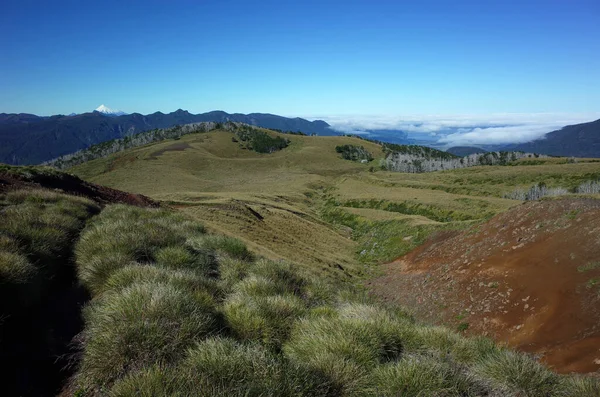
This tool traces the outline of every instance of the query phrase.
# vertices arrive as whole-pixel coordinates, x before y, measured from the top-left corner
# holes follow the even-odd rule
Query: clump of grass
[[[234,285],[244,278],[248,276],[249,271],[252,266],[250,263],[236,259],[228,258],[221,258],[219,261],[219,274],[221,282],[225,289],[229,290]]]
[[[282,382],[284,375],[284,369],[282,363],[272,354],[257,344],[244,345],[227,338],[212,338],[201,342],[189,350],[182,370],[190,385],[193,389],[206,391],[208,395],[254,396],[283,394],[285,386]]]
[[[109,292],[96,299],[85,311],[85,348],[79,374],[80,386],[87,390],[106,387],[129,372],[156,364],[171,363],[183,357],[187,348],[202,338],[219,330],[219,324],[212,301],[208,298],[193,294],[169,284],[159,283],[138,283],[117,292]]]
[[[199,250],[193,251],[187,247],[183,246],[167,246],[156,251],[154,255],[154,259],[157,265],[175,269],[188,269],[193,270],[205,276],[217,276],[217,262],[215,257],[210,250]]]
[[[192,268],[204,273],[212,273],[216,264],[212,253],[203,251],[191,252],[185,247],[186,241],[195,234],[204,233],[203,226],[195,222],[191,222],[179,215],[162,209],[156,210],[143,209],[121,205],[114,205],[106,208],[84,231],[76,247],[76,253],[79,276],[83,283],[94,293],[101,291],[104,283],[114,271],[132,262],[152,263],[173,268]]]
[[[371,384],[369,392],[378,396],[398,396],[409,397],[432,396],[473,396],[480,395],[481,390],[475,381],[457,367],[431,357],[423,356],[411,356],[394,363],[378,367],[371,374]]]
[[[304,288],[309,282],[293,268],[293,265],[287,262],[277,262],[261,259],[253,265],[250,271],[251,274],[262,277],[274,284],[287,291],[296,295],[302,295]]]
[[[333,285],[287,263],[251,258],[238,240],[205,236],[202,227],[164,210],[131,209],[124,206],[113,206],[91,223],[78,246],[79,274],[96,295],[85,312],[84,351],[77,381],[81,391],[118,396],[140,395],[153,396],[223,395],[232,396],[345,396],[349,395],[414,396],[432,395],[459,396],[499,395],[557,396],[592,395],[597,391],[597,383],[577,378],[561,378],[527,356],[504,350],[485,338],[467,338],[446,328],[417,325],[405,311],[377,303],[353,286]],[[10,239],[0,240],[7,251],[14,245]],[[397,230],[397,225],[390,225],[390,230]]]
[[[596,261],[594,262],[590,262],[585,265],[582,265],[577,268],[578,272],[582,273],[600,268],[600,261]]]
[[[579,375],[573,375],[569,376],[565,376],[561,377],[559,385],[553,395],[560,397],[595,397],[600,396],[600,379],[592,377],[588,377]]]
[[[245,293],[234,293],[225,300],[223,310],[226,322],[236,337],[242,340],[259,341],[266,346],[275,350],[280,349],[282,344],[287,340],[292,326],[306,311],[305,303],[299,298],[291,294],[279,295],[253,295]]]
[[[524,395],[530,397],[537,397],[548,396],[559,387],[559,379],[557,375],[553,373],[544,366],[529,356],[525,354],[503,349],[489,354],[474,365],[473,370],[474,374],[489,383],[495,388],[507,392]]]
[[[112,397],[128,397],[133,396],[156,397],[186,397],[192,395],[192,391],[187,387],[178,371],[173,367],[156,365],[151,367],[132,372],[125,377],[117,381],[112,387],[108,395]],[[85,394],[84,389],[80,389],[79,394]]]
[[[195,249],[203,250],[214,251],[221,255],[225,255],[231,258],[246,261],[253,261],[253,254],[248,250],[247,246],[240,240],[236,238],[220,235],[206,235],[201,237],[188,240],[188,244]]]
[[[38,269],[28,261],[25,256],[17,253],[0,251],[0,285],[7,284],[23,284],[28,282],[38,273]]]
[[[288,343],[284,345],[284,351],[291,361],[323,373],[329,378],[334,388],[349,392],[360,389],[367,381],[368,372],[379,364],[397,359],[402,353],[402,336],[405,330],[412,326],[407,320],[396,318],[381,309],[366,305],[349,304],[339,309],[337,315],[332,315],[309,317],[296,323]]]
[[[131,264],[117,270],[109,277],[104,286],[106,290],[118,291],[137,283],[149,282],[152,283],[162,283],[169,284],[192,293],[209,293],[218,298],[222,298],[223,293],[217,280],[201,276],[196,272],[187,269],[175,270],[148,265],[136,264]]]
[[[482,337],[466,338],[444,327],[416,326],[410,333],[405,335],[405,343],[407,350],[418,353],[432,353],[442,357],[450,357],[452,360],[463,363],[472,363],[496,352],[498,348],[492,340]]]

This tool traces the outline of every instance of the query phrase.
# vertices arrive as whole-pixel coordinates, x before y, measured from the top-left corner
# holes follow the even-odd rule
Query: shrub
[[[341,154],[342,158],[347,160],[356,161],[366,160],[368,162],[372,161],[373,157],[371,153],[366,150],[363,146],[351,145],[345,144],[347,145],[341,145],[335,147],[336,152]]]
[[[483,380],[488,382],[497,389],[504,390],[513,393],[518,393],[529,397],[546,396],[550,395],[552,391],[556,390],[558,385],[558,377],[544,366],[529,356],[528,355],[508,350],[499,350],[486,356],[474,365],[473,372]]]
[[[81,386],[85,389],[109,386],[114,381],[124,376],[127,372],[136,370],[156,364],[162,364],[174,362],[183,356],[187,348],[200,339],[215,332],[219,326],[215,311],[209,299],[199,299],[198,294],[191,294],[172,285],[161,283],[141,283],[132,285],[120,291],[107,293],[96,299],[85,311],[86,328],[84,332],[85,344],[79,377]]]

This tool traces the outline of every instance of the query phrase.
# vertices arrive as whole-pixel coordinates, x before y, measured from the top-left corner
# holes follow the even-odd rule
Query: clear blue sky
[[[42,115],[90,111],[102,103],[129,112],[173,111],[179,107],[197,113],[217,109],[233,112],[267,112],[285,115],[367,114],[462,114],[512,112],[592,112],[600,110],[600,0],[408,1],[166,1],[51,1],[3,0],[0,13],[0,112],[28,112]]]

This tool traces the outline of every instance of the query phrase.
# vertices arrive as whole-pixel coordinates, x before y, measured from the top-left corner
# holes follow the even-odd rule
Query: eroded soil
[[[371,291],[387,300],[399,303],[413,310],[418,319],[451,325],[470,334],[483,334],[521,350],[537,354],[549,365],[559,372],[595,372],[600,370],[600,200],[584,199],[565,199],[526,203],[493,218],[488,222],[465,232],[440,234],[404,257],[384,266],[385,275],[368,283]]]
[[[120,203],[145,207],[158,207],[159,203],[143,195],[129,193],[84,181],[77,177],[69,174],[63,173],[55,175],[36,174],[28,175],[5,172],[0,172],[0,193],[12,190],[25,189],[42,188],[56,190],[62,193],[86,197],[95,201],[101,204]]]

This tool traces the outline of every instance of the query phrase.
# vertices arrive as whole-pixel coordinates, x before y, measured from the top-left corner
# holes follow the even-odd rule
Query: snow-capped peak
[[[94,110],[96,111],[106,115],[115,116],[125,115],[126,113],[122,111],[111,109],[103,104]]]

